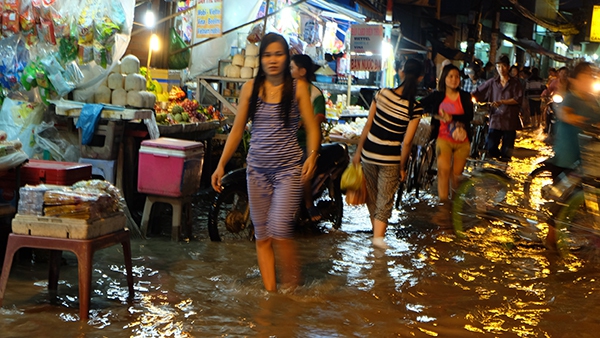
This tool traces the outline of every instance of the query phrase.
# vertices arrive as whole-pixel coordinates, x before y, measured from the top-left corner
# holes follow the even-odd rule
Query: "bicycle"
[[[514,196],[510,194],[514,189],[516,181],[508,176],[502,169],[495,167],[480,167],[473,171],[468,179],[461,183],[453,199],[452,214],[453,228],[457,238],[464,239],[470,234],[481,234],[491,232],[495,238],[507,243],[514,243],[514,235],[531,240],[533,235],[542,243],[556,248],[561,257],[567,259],[578,253],[585,252],[584,248],[597,248],[600,244],[600,135],[580,134],[580,141],[582,152],[582,162],[576,170],[562,173],[556,183],[546,186],[542,191],[545,198],[549,200],[548,211],[521,207],[515,204]],[[506,233],[500,233],[498,227],[481,226],[481,220],[486,220],[497,226],[500,222],[511,227],[513,237],[507,238]],[[477,161],[481,163],[490,163],[490,161]]]
[[[474,102],[474,117],[472,122],[473,134],[472,141],[471,139],[470,156],[472,158],[481,159],[485,150],[485,144],[487,135],[489,128],[489,106],[490,102]]]
[[[403,195],[415,191],[415,197],[418,198],[421,191],[429,189],[435,179],[437,172],[434,168],[435,156],[435,140],[428,140],[431,133],[430,120],[425,118],[423,123],[420,124],[418,133],[414,138],[410,154],[406,164],[407,172],[406,181],[400,182],[395,202],[395,208],[399,210]]]
[[[557,197],[558,202],[553,205],[552,214],[556,216],[548,222],[551,226],[548,233],[548,242],[553,243],[562,257],[571,258],[575,255],[584,253],[584,248],[596,248],[600,246],[600,213],[599,209],[600,197],[600,136],[596,133],[585,132],[579,135],[579,139],[581,154],[581,162],[577,170],[565,175],[559,184],[557,191],[562,192],[561,196]],[[596,257],[596,252],[591,253]]]

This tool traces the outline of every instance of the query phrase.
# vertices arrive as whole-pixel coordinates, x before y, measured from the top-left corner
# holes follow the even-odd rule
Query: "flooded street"
[[[132,239],[135,291],[135,299],[128,303],[122,251],[117,245],[95,253],[90,320],[86,323],[78,320],[77,266],[75,256],[64,252],[65,263],[61,268],[57,299],[51,304],[47,289],[47,263],[18,260],[13,266],[0,314],[0,337],[238,337],[242,336],[275,337],[482,337],[596,337],[600,328],[600,295],[598,288],[600,277],[600,262],[594,252],[577,264],[567,264],[554,252],[535,241],[525,241],[510,245],[491,239],[473,238],[458,240],[450,230],[441,229],[430,220],[436,210],[434,197],[427,195],[418,200],[411,196],[406,197],[403,211],[394,211],[386,237],[390,249],[374,249],[370,243],[370,225],[366,208],[345,206],[344,222],[340,231],[324,230],[322,234],[303,235],[298,239],[304,284],[295,291],[269,294],[264,291],[258,269],[254,244],[249,242],[210,242],[206,227],[206,200],[199,199],[193,239],[177,243],[170,242],[168,225],[160,234],[146,240]],[[539,141],[528,137],[517,142],[519,156],[511,161],[511,175],[517,178],[532,170],[534,164],[548,155],[548,150],[532,151],[543,146]]]

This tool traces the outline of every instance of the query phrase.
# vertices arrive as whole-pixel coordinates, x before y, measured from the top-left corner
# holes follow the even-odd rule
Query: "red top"
[[[441,116],[442,111],[447,114],[452,115],[463,115],[464,111],[463,107],[461,103],[460,96],[457,96],[456,100],[452,100],[447,95],[439,106],[440,114]],[[445,140],[456,143],[469,142],[468,139],[462,140],[456,140],[451,136],[456,127],[456,122],[452,121],[448,122],[440,121],[440,127],[438,137]]]

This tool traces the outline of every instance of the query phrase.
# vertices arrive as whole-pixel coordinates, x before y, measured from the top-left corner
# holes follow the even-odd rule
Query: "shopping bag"
[[[360,184],[360,188],[356,190],[347,190],[346,193],[346,203],[349,205],[361,205],[366,203],[368,197],[365,178],[364,180],[364,176]]]
[[[362,165],[357,165],[350,163],[346,170],[343,173],[341,179],[340,187],[342,191],[351,190],[360,190],[363,178]]]

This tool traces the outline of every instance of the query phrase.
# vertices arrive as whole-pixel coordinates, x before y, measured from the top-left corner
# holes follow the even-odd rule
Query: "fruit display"
[[[220,111],[216,109],[211,105],[207,107],[203,107],[195,100],[191,100],[187,98],[185,93],[180,87],[174,86],[168,94],[169,99],[168,102],[157,102],[154,107],[156,112],[156,120],[159,125],[167,125],[193,123],[203,122],[215,120],[223,120],[224,118]]]

